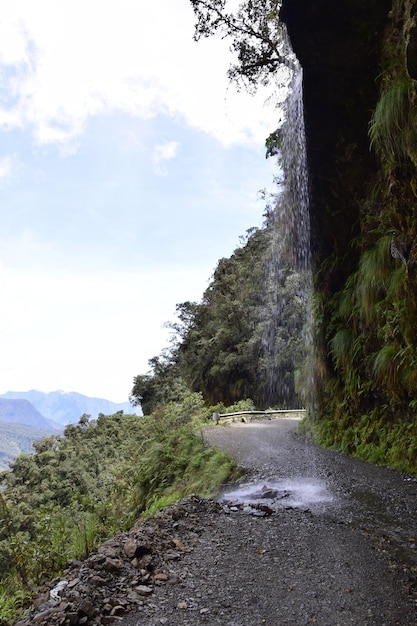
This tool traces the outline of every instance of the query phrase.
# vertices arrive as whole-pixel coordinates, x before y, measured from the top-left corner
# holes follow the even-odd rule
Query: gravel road
[[[314,624],[321,626],[385,626],[417,624],[415,575],[417,571],[417,482],[415,478],[387,469],[360,462],[333,451],[319,449],[298,434],[298,421],[292,418],[210,427],[206,432],[207,442],[230,452],[247,471],[244,484],[227,487],[219,499],[227,504],[221,514],[203,514],[200,521],[207,526],[194,547],[172,566],[171,573],[177,576],[178,584],[156,588],[151,601],[137,613],[128,615],[118,622],[124,626],[195,625],[252,626],[300,626]],[[262,505],[258,508],[249,507],[255,502]]]

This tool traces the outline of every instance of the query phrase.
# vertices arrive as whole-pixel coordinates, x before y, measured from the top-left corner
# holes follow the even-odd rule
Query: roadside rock
[[[193,495],[166,509],[149,520],[141,521],[127,533],[122,533],[102,545],[82,563],[77,562],[66,570],[61,579],[55,579],[39,589],[29,616],[17,622],[15,626],[48,625],[76,626],[83,624],[95,626],[120,622],[120,616],[149,602],[156,586],[177,584],[178,578],[171,574],[170,565],[173,560],[178,560],[194,546],[205,527],[201,522],[201,516],[205,516],[205,524],[223,512],[220,505]]]

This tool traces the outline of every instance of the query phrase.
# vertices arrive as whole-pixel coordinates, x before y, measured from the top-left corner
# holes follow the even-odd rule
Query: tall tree
[[[181,378],[176,356],[176,347],[171,349],[167,348],[158,356],[152,357],[148,362],[151,369],[148,373],[135,376],[133,382],[133,387],[130,396],[130,400],[133,406],[141,406],[144,414],[148,415],[154,411],[159,405],[163,405],[169,402],[181,400],[187,388]]]
[[[181,375],[194,391],[202,391],[206,401],[212,404],[219,402],[230,404],[250,396],[259,407],[275,405],[284,406],[297,406],[299,402],[295,391],[294,376],[295,369],[300,365],[304,350],[305,299],[299,274],[288,268],[288,259],[281,255],[271,263],[272,235],[276,236],[276,224],[262,229],[251,229],[243,243],[229,259],[224,258],[219,261],[211,282],[199,305],[193,305],[191,318],[187,316],[186,327],[173,325],[181,338],[178,344],[178,364]],[[185,307],[190,314],[189,303],[185,303],[178,308],[183,313]]]

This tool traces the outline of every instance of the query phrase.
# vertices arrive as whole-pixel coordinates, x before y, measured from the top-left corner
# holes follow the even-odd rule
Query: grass
[[[0,582],[0,626],[9,626],[30,602],[31,595],[29,591],[23,587],[23,585],[16,580],[9,577],[8,578]]]

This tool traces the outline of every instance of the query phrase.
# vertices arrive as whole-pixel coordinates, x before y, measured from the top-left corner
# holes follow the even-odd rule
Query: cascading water
[[[309,395],[309,410],[313,387],[304,374],[302,382],[308,392],[297,397],[294,384],[294,369],[303,367],[312,349],[311,334],[311,300],[312,286],[311,263],[309,184],[304,118],[302,83],[302,71],[297,64],[286,105],[285,121],[281,130],[280,163],[283,174],[283,185],[268,216],[269,245],[265,255],[265,278],[264,303],[261,323],[263,327],[263,344],[261,368],[263,372],[265,388],[265,404],[291,407],[292,403],[300,404]],[[277,463],[278,476],[270,476],[242,485],[222,496],[221,502],[232,510],[240,508],[253,515],[268,515],[279,509],[308,508],[309,512],[321,510],[335,500],[317,471],[316,449],[306,441],[300,453],[302,458],[295,465],[300,475],[286,478],[279,477],[281,457]],[[274,452],[266,449],[266,456],[274,457]],[[293,450],[295,456],[300,452]]]
[[[309,188],[302,90],[302,71],[297,63],[285,109],[285,121],[281,129],[280,164],[283,174],[283,188],[276,198],[275,205],[269,215],[270,244],[265,256],[265,285],[263,317],[261,321],[263,328],[261,367],[264,379],[264,403],[269,406],[278,405],[289,407],[299,405],[305,398],[300,399],[295,390],[293,373],[306,357],[306,345],[311,343],[309,339],[311,300],[311,262]]]
[[[294,372],[296,368],[307,370],[305,363],[312,350],[311,331],[311,300],[312,286],[311,263],[309,184],[302,90],[302,68],[297,68],[292,81],[291,92],[286,102],[286,117],[281,131],[280,164],[283,174],[282,189],[268,215],[269,244],[265,256],[265,276],[264,303],[261,323],[263,327],[263,347],[261,368],[263,372],[265,388],[265,404],[291,407],[291,403],[300,404],[309,395],[308,409],[314,398],[314,389],[304,373],[302,382],[306,389],[306,393],[297,397],[294,386]],[[259,434],[259,441],[263,441],[263,451],[267,459],[274,459],[276,475],[266,476],[262,467],[262,479],[253,480],[223,494],[220,501],[232,511],[242,508],[246,513],[259,516],[269,515],[278,510],[299,508],[312,512],[321,511],[336,500],[320,475],[316,448],[306,440],[296,449],[289,447],[293,455],[291,462],[285,461],[285,444],[275,457],[275,448],[269,448]],[[291,468],[290,477],[282,477],[282,467]],[[284,428],[280,436],[285,439]],[[262,426],[257,425],[258,430],[262,431]]]
[[[282,146],[284,177],[285,187],[283,202],[284,210],[281,214],[281,220],[284,225],[284,236],[292,245],[292,257],[295,269],[305,273],[304,279],[309,280],[311,265],[309,180],[308,173],[304,117],[302,69],[298,68],[293,80],[291,92],[287,101],[287,114],[282,133],[283,137]]]

